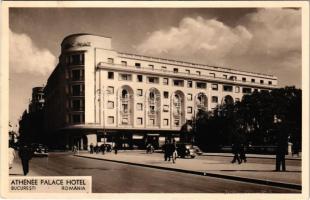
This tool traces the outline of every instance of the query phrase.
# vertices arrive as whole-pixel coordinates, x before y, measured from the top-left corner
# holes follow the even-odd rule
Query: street
[[[78,157],[74,156],[70,153],[50,153],[48,157],[34,157],[30,163],[30,175],[49,176],[92,176],[94,193],[129,193],[133,192],[142,193],[146,192],[150,193],[225,193],[297,193],[301,190],[296,190],[255,184],[251,183],[236,181],[220,178],[216,178],[163,170],[105,161]],[[21,175],[23,171],[17,172],[16,168],[14,173],[10,171],[10,175]],[[197,158],[200,159],[217,159],[214,157],[210,156]],[[260,162],[271,162],[269,159],[261,159]],[[229,161],[230,158],[221,158],[220,161]],[[260,161],[252,158],[250,162],[258,162]],[[300,165],[300,161],[288,161],[288,163],[295,162]],[[15,162],[19,162],[19,159],[15,159]]]

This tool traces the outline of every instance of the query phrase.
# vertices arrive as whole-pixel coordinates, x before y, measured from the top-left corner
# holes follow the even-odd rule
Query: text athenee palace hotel
[[[211,112],[218,104],[231,103],[241,100],[243,96],[257,90],[270,90],[277,87],[277,78],[274,76],[217,67],[173,60],[164,59],[118,52],[111,48],[111,38],[89,34],[74,34],[66,37],[61,44],[61,52],[58,65],[50,76],[44,90],[45,102],[45,133],[54,134],[57,142],[69,146],[76,145],[81,148],[86,148],[90,144],[112,143],[117,141],[124,147],[140,147],[151,142],[155,147],[161,146],[168,139],[180,140],[181,128],[188,125],[200,108]]]

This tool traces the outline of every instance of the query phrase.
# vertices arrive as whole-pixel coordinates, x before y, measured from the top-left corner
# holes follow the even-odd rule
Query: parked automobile
[[[195,152],[196,150],[194,149],[192,144],[184,143],[178,143],[176,144],[178,157],[185,158],[187,157],[194,158],[196,157],[196,152]]]
[[[49,156],[48,155],[48,147],[46,145],[40,144],[32,144],[32,147],[34,152],[34,156],[39,157]]]
[[[202,155],[203,152],[201,150],[198,146],[193,146],[194,150],[195,148],[195,153],[198,155]]]

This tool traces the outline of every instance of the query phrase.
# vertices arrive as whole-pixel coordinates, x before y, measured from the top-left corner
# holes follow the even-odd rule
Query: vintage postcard
[[[308,199],[309,189],[309,3],[300,1],[272,2],[232,2],[138,1],[134,2],[34,1],[3,1],[1,5],[1,144],[1,194],[3,198],[80,198],[135,199],[207,199]]]

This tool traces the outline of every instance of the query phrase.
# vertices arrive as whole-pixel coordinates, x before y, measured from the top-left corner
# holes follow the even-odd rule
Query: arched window
[[[149,93],[149,96],[150,100],[155,100],[155,93],[153,91]]]
[[[230,105],[234,104],[234,100],[233,99],[230,95],[226,95],[224,98],[223,104]]]
[[[197,105],[199,108],[203,108],[207,107],[207,96],[203,93],[199,93],[197,96]]]
[[[122,91],[122,98],[128,98],[128,91],[124,89]]]

